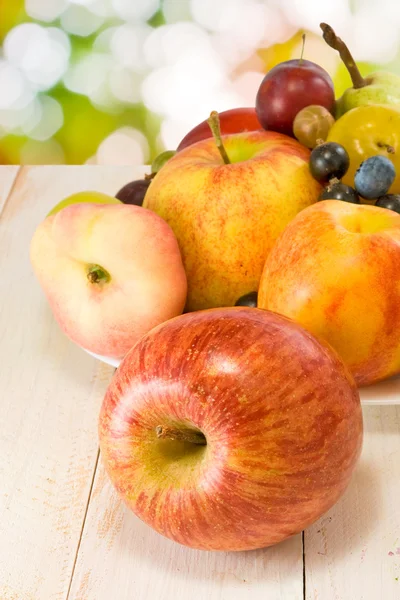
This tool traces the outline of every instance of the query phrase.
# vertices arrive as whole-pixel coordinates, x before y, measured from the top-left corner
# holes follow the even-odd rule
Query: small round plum
[[[283,62],[277,65],[267,73],[260,85],[256,98],[256,112],[259,120],[264,129],[271,130],[293,136],[293,122],[300,110],[310,105],[319,105],[324,107],[333,114],[335,103],[334,86],[331,78],[325,70],[314,62],[302,59],[296,59]]]
[[[142,206],[146,192],[151,182],[150,178],[144,179],[137,180],[130,182],[124,186],[117,192],[116,196],[119,200],[125,204],[135,205]]]

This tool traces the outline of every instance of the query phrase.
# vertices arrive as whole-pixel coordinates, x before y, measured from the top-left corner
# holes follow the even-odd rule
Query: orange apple
[[[297,141],[282,134],[266,131],[255,131],[221,136],[231,164],[225,164],[213,138],[202,140],[180,151],[166,163],[153,180],[145,195],[144,206],[158,214],[168,222],[178,239],[188,279],[188,298],[186,307],[187,311],[234,305],[238,298],[257,289],[265,260],[278,236],[297,213],[317,200],[321,187],[311,176],[308,165],[309,151]]]
[[[351,370],[359,386],[370,384],[400,372],[400,215],[386,209],[365,205],[356,205],[334,200],[326,200],[306,209],[291,222],[280,237],[265,263],[258,295],[258,306],[283,314],[297,321],[315,335],[324,339],[333,346]]]
[[[157,215],[141,207],[121,204],[97,204],[81,203],[71,205],[46,218],[36,229],[31,244],[31,262],[61,329],[77,344],[93,353],[118,358],[123,357],[142,335],[155,326],[182,312],[186,297],[186,278],[177,241],[170,227]]]

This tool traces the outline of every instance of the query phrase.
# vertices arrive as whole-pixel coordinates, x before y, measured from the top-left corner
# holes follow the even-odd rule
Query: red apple
[[[221,132],[223,134],[237,133],[262,129],[262,127],[257,117],[255,108],[235,108],[219,113]],[[186,147],[203,139],[212,137],[210,128],[206,119],[191,130],[182,140],[178,146],[177,151],[179,151]]]
[[[359,455],[362,441],[362,416],[358,392],[348,371],[333,350],[316,339],[299,325],[275,313],[254,308],[231,307],[196,312],[177,317],[157,327],[143,337],[124,359],[108,389],[101,410],[99,425],[101,451],[109,476],[122,498],[135,514],[161,534],[190,547],[209,550],[248,550],[271,545],[299,532],[317,519],[336,502],[346,488]]]

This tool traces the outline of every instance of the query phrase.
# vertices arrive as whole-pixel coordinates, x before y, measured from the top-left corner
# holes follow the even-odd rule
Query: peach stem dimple
[[[94,264],[88,266],[87,277],[90,283],[97,284],[108,283],[111,278],[109,274],[105,269],[98,265]]]

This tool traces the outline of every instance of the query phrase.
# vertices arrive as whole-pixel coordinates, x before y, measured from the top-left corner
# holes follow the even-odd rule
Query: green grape
[[[295,117],[293,125],[293,132],[298,141],[305,146],[309,148],[313,148],[317,146],[317,144],[326,140],[329,132],[335,121],[333,116],[325,107],[317,105],[311,105],[302,109]]]
[[[177,151],[167,150],[158,155],[154,160],[151,166],[151,172],[154,173],[158,173],[158,172],[166,163],[171,158],[177,153],[175,152]]]

